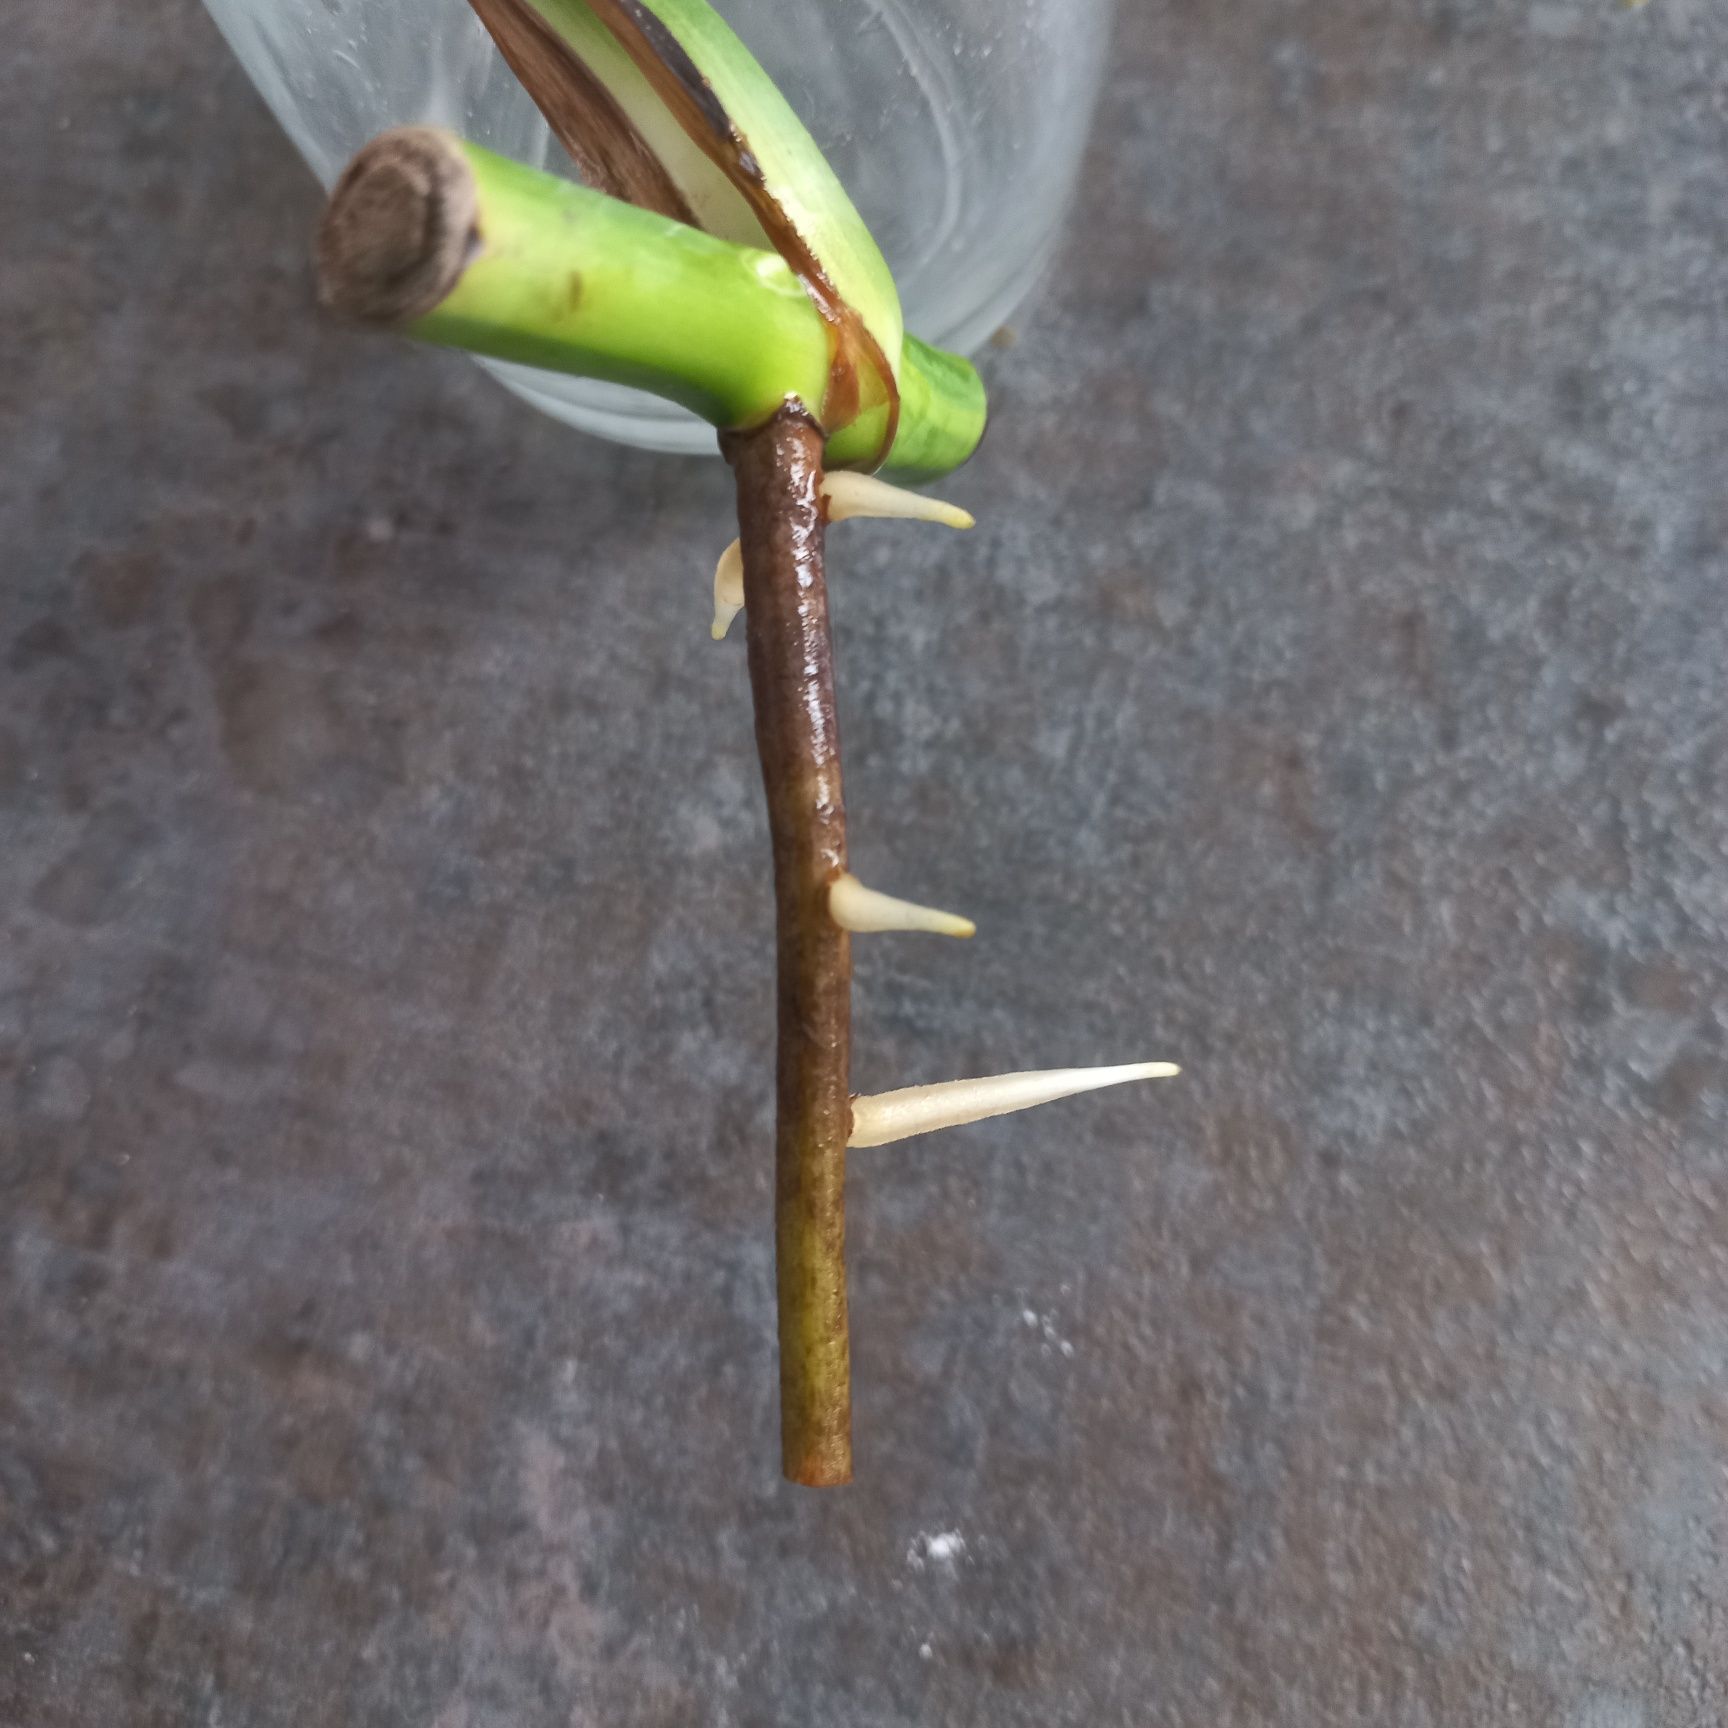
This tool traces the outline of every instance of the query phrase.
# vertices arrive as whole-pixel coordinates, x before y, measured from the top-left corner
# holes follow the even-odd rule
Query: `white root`
[[[835,925],[854,933],[905,931],[929,932],[963,938],[973,937],[977,926],[969,919],[888,896],[866,886],[849,873],[843,873],[828,888],[828,911]]]
[[[889,483],[874,476],[847,471],[838,471],[825,475],[821,488],[829,506],[829,521],[836,522],[857,518],[924,521],[965,531],[976,525],[971,514],[956,506]]]
[[[1173,1077],[1181,1071],[1174,1063],[1150,1062],[1118,1066],[1022,1072],[908,1088],[871,1096],[856,1096],[851,1100],[853,1124],[849,1145],[854,1148],[879,1146],[926,1133],[1036,1106],[1083,1092],[1138,1080]]]
[[[724,640],[733,621],[745,606],[741,541],[735,538],[719,558],[714,580],[714,614],[710,630],[714,641]]]
[[[895,519],[929,522],[960,530],[973,528],[974,518],[961,508],[888,483],[872,476],[842,470],[825,475],[821,485],[831,523],[856,518]],[[723,640],[745,603],[741,544],[735,539],[721,556],[715,572],[712,639]]]

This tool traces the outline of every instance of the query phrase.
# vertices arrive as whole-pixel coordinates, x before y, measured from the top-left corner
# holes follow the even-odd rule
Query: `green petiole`
[[[532,169],[431,128],[406,128],[379,138],[356,158],[335,191],[320,239],[323,296],[334,309],[370,322],[394,323],[417,337],[484,355],[638,387],[683,405],[723,431],[762,425],[790,397],[815,410],[830,382],[835,335],[790,265],[777,254],[720,239],[680,222]],[[901,413],[885,468],[907,479],[935,478],[965,462],[983,434],[986,401],[976,372],[967,361],[906,337],[900,353]],[[825,459],[831,467],[870,464],[886,427],[887,407],[881,404],[829,433]]]

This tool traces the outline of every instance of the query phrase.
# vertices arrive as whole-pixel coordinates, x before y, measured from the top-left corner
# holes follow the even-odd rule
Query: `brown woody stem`
[[[849,1347],[844,1256],[844,1173],[851,1118],[849,1075],[851,959],[849,937],[827,913],[828,886],[846,869],[845,820],[824,567],[821,431],[800,405],[790,400],[766,425],[721,440],[736,477],[743,559],[750,676],[772,842],[776,904],[778,989],[776,1222],[783,1468],[788,1479],[809,1486],[839,1485],[851,1480]]]

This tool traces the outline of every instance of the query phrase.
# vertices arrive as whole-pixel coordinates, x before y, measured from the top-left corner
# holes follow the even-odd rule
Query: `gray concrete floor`
[[[1728,1716],[1728,608],[1727,14],[1717,0],[1130,2],[1070,253],[1010,352],[991,355],[995,431],[954,491],[982,520],[969,539],[859,526],[837,541],[834,581],[855,857],[864,878],[979,918],[971,946],[880,940],[861,956],[857,1082],[866,1089],[1002,1066],[1172,1055],[1187,1077],[857,1159],[850,1182],[860,1483],[823,1497],[777,1481],[769,1215],[770,901],[740,645],[706,641],[706,573],[728,529],[721,471],[597,446],[534,417],[458,360],[328,328],[310,309],[305,256],[316,192],[190,0],[22,0],[0,70],[0,1183],[0,1720],[17,1728],[890,1724],[1679,1728]]]

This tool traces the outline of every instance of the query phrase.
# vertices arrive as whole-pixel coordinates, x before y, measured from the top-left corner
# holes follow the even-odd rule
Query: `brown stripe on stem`
[[[802,281],[829,328],[833,347],[829,391],[820,413],[829,427],[844,427],[863,410],[886,401],[888,411],[875,462],[883,461],[895,442],[901,405],[893,364],[856,309],[847,303],[769,185],[748,141],[670,28],[639,0],[588,0],[589,6],[634,61],[688,137],[715,164],[747,202],[772,245]]]
[[[790,402],[758,429],[725,435],[721,444],[735,472],[744,567],[749,667],[773,850],[777,937],[777,1013],[776,1234],[783,1466],[788,1479],[810,1486],[838,1485],[851,1480],[849,1344],[844,1256],[844,1174],[849,1134],[850,940],[826,911],[829,887],[846,868],[845,819],[823,559],[822,432],[800,404]]]
[[[694,217],[672,177],[608,88],[524,0],[469,0],[505,60],[591,187],[640,207],[694,225]]]

